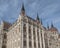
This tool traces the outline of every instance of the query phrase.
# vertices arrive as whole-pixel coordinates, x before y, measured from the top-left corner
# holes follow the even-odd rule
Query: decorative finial
[[[49,24],[47,22],[47,29],[49,29]]]
[[[42,19],[41,17],[40,23],[41,21],[41,25],[43,25]]]
[[[22,11],[25,11],[24,4],[23,2],[22,7]]]
[[[51,21],[51,28],[54,27],[53,23]]]
[[[38,12],[37,14],[37,20],[40,21],[40,19],[38,15]]]
[[[21,15],[21,16],[25,16],[25,11],[24,4],[22,4]]]

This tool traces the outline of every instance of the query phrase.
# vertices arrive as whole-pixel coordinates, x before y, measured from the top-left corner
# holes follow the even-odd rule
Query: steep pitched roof
[[[48,31],[54,32],[58,32],[58,29],[55,27],[51,27]]]
[[[7,30],[11,25],[12,27],[12,24],[8,22],[4,21],[3,22],[4,26],[3,27],[4,30]]]
[[[22,4],[22,6],[21,10],[24,11],[25,11],[24,4]]]

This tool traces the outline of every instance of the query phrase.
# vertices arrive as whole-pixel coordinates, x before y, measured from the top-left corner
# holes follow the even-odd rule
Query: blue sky
[[[18,17],[19,16],[22,4],[23,2],[25,7],[26,13],[27,15],[35,19],[36,19],[37,13],[38,12],[40,19],[41,17],[43,21],[43,25],[46,26],[47,26],[47,24],[48,22],[50,26],[51,22],[53,22],[54,26],[58,28],[60,32],[60,0],[0,0],[0,21],[3,20],[7,21],[12,23],[15,22]]]

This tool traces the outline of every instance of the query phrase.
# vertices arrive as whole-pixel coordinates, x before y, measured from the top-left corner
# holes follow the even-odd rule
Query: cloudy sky
[[[0,0],[0,21],[3,20],[7,21],[12,23],[16,21],[16,20],[19,16],[22,4],[23,2],[25,7],[26,13],[27,15],[35,19],[36,19],[37,14],[38,12],[40,19],[41,17],[43,21],[43,25],[46,26],[47,26],[47,22],[50,26],[52,21],[54,25],[54,26],[58,28],[60,32],[60,0]]]

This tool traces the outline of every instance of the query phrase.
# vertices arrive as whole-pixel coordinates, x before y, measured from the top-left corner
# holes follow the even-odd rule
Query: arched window
[[[4,39],[8,38],[7,37],[6,33],[4,33]]]

